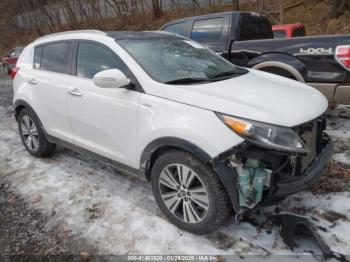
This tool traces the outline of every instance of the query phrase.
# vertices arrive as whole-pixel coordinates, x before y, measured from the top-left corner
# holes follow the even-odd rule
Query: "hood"
[[[197,85],[170,85],[165,87],[165,94],[167,99],[199,107],[209,110],[243,118],[276,125],[291,127],[307,122],[319,116],[324,113],[328,106],[328,101],[319,91],[305,84],[272,74],[250,69],[247,74],[222,81],[215,82]]]

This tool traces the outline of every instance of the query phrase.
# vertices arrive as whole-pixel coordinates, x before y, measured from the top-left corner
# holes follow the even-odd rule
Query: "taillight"
[[[11,71],[10,73],[12,80],[14,79],[19,69],[20,68],[14,67]]]
[[[341,45],[343,46],[338,46],[336,49],[335,55],[335,59],[345,68],[348,70],[350,70],[350,45]]]

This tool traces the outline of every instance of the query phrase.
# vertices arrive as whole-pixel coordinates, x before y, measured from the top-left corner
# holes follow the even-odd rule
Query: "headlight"
[[[262,147],[269,148],[277,150],[304,154],[309,152],[309,150],[305,144],[295,132],[290,128],[272,125],[249,120],[239,118],[231,116],[221,114],[217,114],[222,121],[234,132],[252,143]]]

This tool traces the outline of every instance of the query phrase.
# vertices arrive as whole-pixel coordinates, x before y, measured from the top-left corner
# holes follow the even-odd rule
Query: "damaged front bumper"
[[[301,135],[313,150],[307,155],[295,155],[257,147],[246,141],[239,145],[213,159],[213,166],[230,197],[234,210],[236,214],[242,214],[245,210],[254,208],[256,205],[267,204],[271,203],[275,200],[306,189],[315,183],[322,174],[331,158],[334,150],[334,145],[328,135],[324,133],[325,123],[315,120],[313,125],[300,132]]]
[[[282,196],[286,196],[306,189],[313,185],[319,178],[325,169],[327,165],[331,159],[334,151],[334,144],[327,136],[327,142],[320,155],[318,155],[312,164],[307,169],[304,174],[296,179],[287,180],[275,183],[277,190],[273,195],[277,197]]]

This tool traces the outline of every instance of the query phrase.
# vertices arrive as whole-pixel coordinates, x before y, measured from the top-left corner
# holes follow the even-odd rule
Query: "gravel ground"
[[[69,249],[68,248],[67,241],[62,234],[53,230],[45,230],[45,220],[41,213],[28,207],[27,203],[17,195],[10,191],[11,186],[10,182],[5,180],[0,175],[0,244],[1,260],[11,260],[18,255],[17,260],[21,257],[37,255],[42,256],[55,256],[58,260],[62,258],[63,254],[68,253]]]
[[[25,201],[20,194],[16,193],[12,190],[11,181],[7,180],[0,170],[0,261],[38,261],[45,258],[50,261],[73,261],[88,260],[90,253],[94,253],[95,249],[92,247],[81,238],[77,238],[70,234],[68,230],[56,227],[47,228],[47,224],[48,218],[44,216],[41,212],[31,207],[29,203]],[[12,80],[6,76],[0,75],[0,105],[6,107],[11,106],[13,93],[12,88]],[[56,216],[53,212],[51,215]]]

